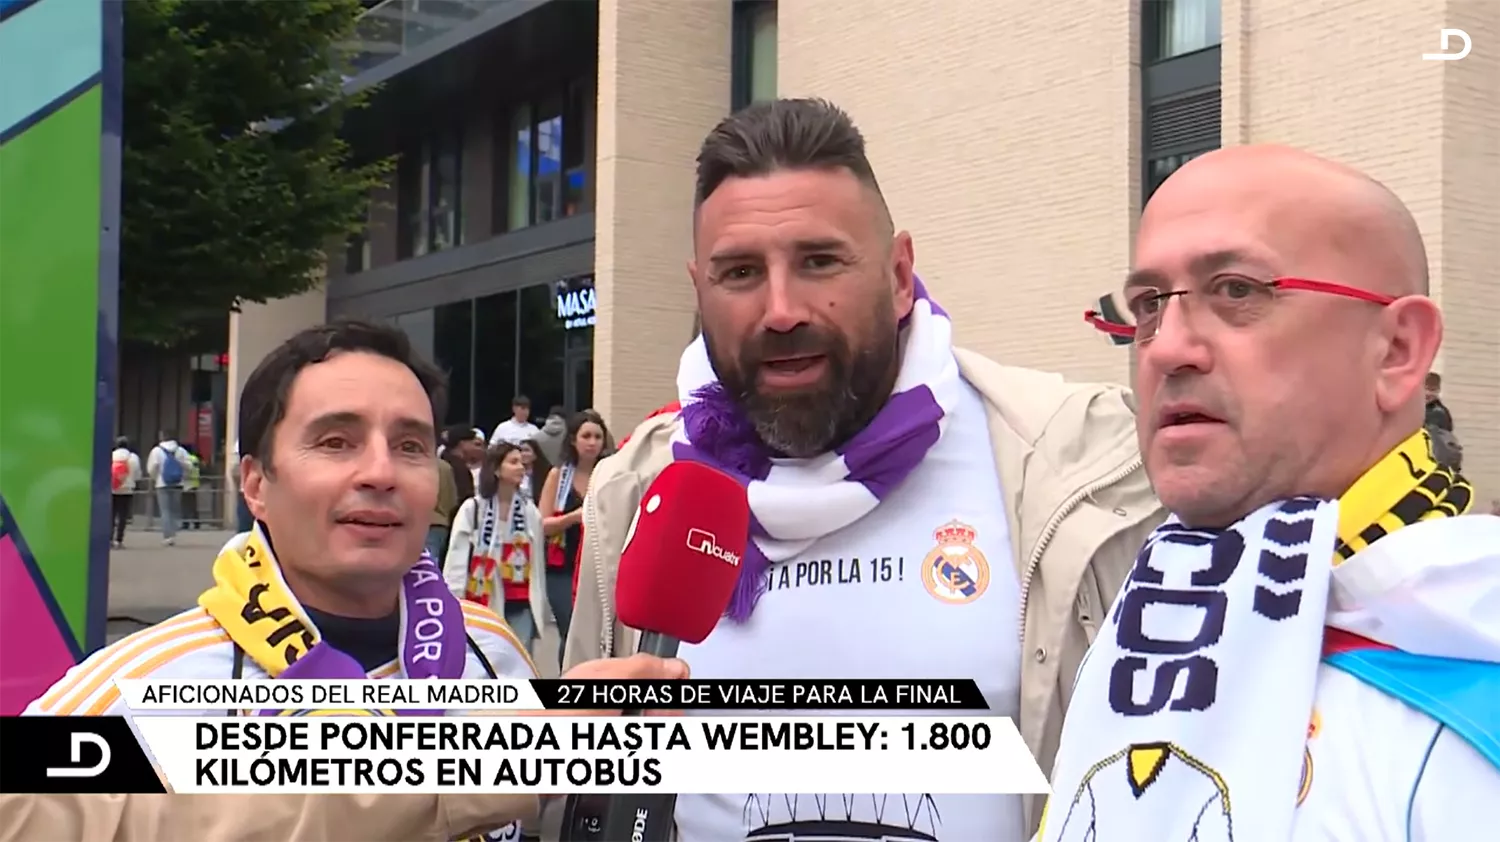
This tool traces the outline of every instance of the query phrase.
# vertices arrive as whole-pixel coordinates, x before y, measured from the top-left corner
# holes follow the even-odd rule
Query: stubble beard
[[[820,333],[818,352],[824,354],[828,364],[823,381],[810,388],[794,391],[763,393],[757,390],[760,355],[751,347],[742,349],[739,364],[716,355],[711,337],[704,336],[710,360],[722,386],[740,406],[762,442],[777,455],[793,458],[811,458],[841,446],[867,426],[889,399],[899,368],[899,330],[889,305],[876,309],[871,335],[876,338],[866,347],[853,351],[844,337]]]

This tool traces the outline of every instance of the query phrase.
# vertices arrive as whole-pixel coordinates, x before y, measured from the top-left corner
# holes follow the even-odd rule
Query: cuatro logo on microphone
[[[687,546],[691,549],[704,554],[724,561],[733,566],[738,566],[740,562],[740,555],[719,546],[716,535],[706,530],[695,528],[689,528],[687,535]]]

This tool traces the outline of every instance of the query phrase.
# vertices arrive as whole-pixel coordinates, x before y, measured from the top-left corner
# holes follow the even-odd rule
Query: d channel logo
[[[100,776],[109,766],[111,759],[111,749],[104,737],[96,733],[88,732],[76,732],[71,734],[71,743],[70,762],[76,765],[46,768],[45,775],[50,778],[91,778]],[[102,756],[94,766],[81,766],[84,744],[96,746]]]
[[[1458,29],[1445,28],[1440,30],[1440,45],[1443,52],[1422,54],[1422,59],[1433,61],[1455,61],[1468,56],[1472,49],[1472,41],[1470,37],[1465,31]],[[1450,52],[1450,43],[1462,41],[1462,48],[1456,52]]]

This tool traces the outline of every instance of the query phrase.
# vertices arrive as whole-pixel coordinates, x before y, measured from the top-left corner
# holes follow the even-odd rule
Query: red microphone
[[[618,567],[616,590],[617,617],[627,626],[643,631],[637,651],[664,658],[675,657],[681,640],[697,644],[709,636],[728,607],[740,573],[740,563],[748,541],[750,513],[746,490],[732,477],[701,463],[688,461],[670,463],[647,488],[631,524]],[[670,842],[674,836],[675,793],[645,793],[614,796],[572,795],[566,800],[561,838],[566,842],[614,842],[628,838],[637,842]],[[640,715],[640,711],[623,711],[626,716]]]
[[[630,527],[618,568],[616,590],[616,612],[622,624],[643,631],[638,651],[662,657],[674,657],[681,641],[697,644],[709,636],[728,607],[740,573],[740,563],[749,539],[750,511],[746,489],[732,477],[700,462],[681,461],[668,464],[646,490]]]

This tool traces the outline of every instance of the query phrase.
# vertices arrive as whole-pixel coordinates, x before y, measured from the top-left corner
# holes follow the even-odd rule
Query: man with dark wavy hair
[[[257,525],[230,540],[213,561],[207,589],[193,608],[93,653],[27,708],[28,715],[88,716],[128,714],[114,679],[378,680],[390,678],[490,679],[535,677],[527,647],[492,610],[454,597],[424,544],[438,497],[435,419],[442,416],[445,378],[414,350],[403,332],[387,325],[343,321],[304,330],[271,352],[249,376],[240,404],[241,486]],[[0,840],[316,839],[443,840],[532,820],[538,799],[527,796],[196,796],[189,798],[0,795]],[[687,675],[680,663],[642,657],[580,666],[570,677],[669,679]],[[196,716],[256,715],[256,711],[198,710]],[[458,716],[442,710],[410,713]]]

